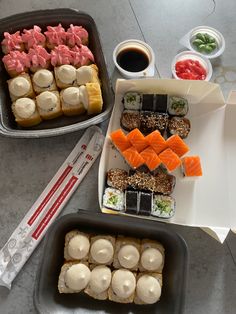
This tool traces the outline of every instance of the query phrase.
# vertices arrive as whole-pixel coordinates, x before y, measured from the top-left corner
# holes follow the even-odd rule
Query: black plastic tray
[[[29,12],[14,15],[0,20],[0,41],[2,41],[4,32],[6,31],[12,33],[16,32],[18,30],[22,31],[25,28],[32,28],[33,25],[39,25],[44,32],[48,25],[54,26],[60,23],[66,28],[71,24],[84,26],[89,34],[89,47],[94,55],[96,64],[98,65],[100,78],[102,83],[102,92],[104,104],[102,113],[95,116],[91,116],[84,115],[72,117],[62,117],[49,121],[45,121],[34,127],[27,129],[19,127],[16,123],[13,115],[11,111],[11,103],[6,82],[9,77],[5,69],[2,61],[0,61],[0,134],[12,137],[22,137],[26,138],[55,136],[75,131],[102,122],[108,117],[113,105],[113,95],[111,90],[111,86],[102,49],[98,31],[95,23],[91,16],[83,12],[72,9],[65,9],[42,10]],[[0,56],[3,57],[2,52]]]
[[[82,314],[89,313],[126,313],[138,313],[179,314],[184,312],[184,304],[186,289],[186,280],[188,261],[187,247],[185,241],[177,234],[169,230],[166,224],[129,217],[116,216],[92,212],[79,211],[77,214],[70,214],[60,217],[51,227],[46,237],[45,242],[44,251],[36,282],[34,297],[35,308],[41,313],[48,314],[61,313],[65,314],[70,313]],[[102,301],[96,300],[82,293],[78,294],[58,294],[57,286],[60,269],[63,264],[63,256],[64,240],[65,234],[74,228],[77,228],[81,230],[93,233],[102,234],[126,235],[141,238],[148,238],[160,241],[165,246],[165,263],[163,273],[163,287],[161,300],[155,304],[150,305],[120,304],[106,300]]]

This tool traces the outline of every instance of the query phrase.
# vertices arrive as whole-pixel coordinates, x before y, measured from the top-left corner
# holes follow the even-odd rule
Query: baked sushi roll
[[[141,107],[142,111],[154,111],[154,105],[155,95],[153,94],[143,94],[142,97],[142,105]]]
[[[183,174],[185,177],[192,178],[197,178],[202,176],[202,170],[201,161],[199,156],[187,156],[182,159],[182,168]]]
[[[153,193],[151,192],[141,192],[143,191],[139,192],[139,209],[138,214],[141,215],[147,216],[151,215],[152,210],[153,206]]]
[[[164,257],[165,251],[163,246],[158,242],[153,240],[147,239],[142,239],[141,244],[141,249],[139,267],[139,271],[142,272],[155,272],[162,273],[162,272],[164,265]]]
[[[90,265],[91,271],[91,275],[90,280],[88,285],[85,289],[84,292],[95,299],[102,300],[106,300],[108,297],[108,290],[110,286],[111,282],[111,277],[112,277],[110,268],[104,265],[97,265],[99,266]]]
[[[142,97],[140,93],[134,92],[127,92],[124,96],[122,101],[124,105],[124,108],[128,110],[139,110],[141,109],[142,101]]]
[[[171,115],[176,116],[185,116],[188,112],[189,108],[187,99],[180,97],[170,96],[172,97],[169,97],[168,109],[168,113]]]
[[[68,65],[72,64],[73,58],[71,50],[66,46],[61,44],[61,45],[55,47],[51,52],[51,65],[54,67],[58,67],[62,65]]]
[[[32,98],[34,97],[34,93],[31,81],[29,74],[25,73],[24,74],[18,75],[18,76],[7,81],[10,97],[12,101],[13,102],[19,98],[26,97]]]
[[[107,185],[113,188],[117,189],[121,191],[125,190],[127,188],[127,184],[128,174],[126,170],[115,168],[111,168],[107,173]]]
[[[103,197],[103,205],[104,207],[118,211],[123,211],[124,207],[124,192],[118,189],[108,187],[108,188],[105,189]]]
[[[84,86],[80,86],[80,89],[81,99],[84,106],[87,111],[87,114],[90,115],[101,113],[103,105],[103,100],[102,95],[101,88],[99,83],[86,83],[86,85]]]
[[[35,25],[34,25],[32,29],[24,29],[21,38],[22,36],[22,40],[27,51],[28,50],[36,46],[46,47],[46,38],[43,33],[42,35],[41,29],[39,26]]]
[[[85,113],[86,110],[80,100],[80,91],[78,87],[69,87],[65,89],[63,89],[60,93],[60,97],[63,114],[67,116],[79,115]]]
[[[6,70],[10,76],[11,77],[15,77],[22,73],[28,72],[28,71],[30,67],[30,60],[27,54],[23,51],[24,52],[18,51],[10,51],[10,53],[6,55],[2,58],[3,63]]]
[[[134,301],[135,304],[153,304],[160,300],[162,289],[162,275],[158,273],[139,273],[137,277],[137,281],[135,294]]]
[[[128,185],[133,189],[150,191],[154,191],[156,186],[156,182],[154,176],[153,176],[149,173],[142,172],[140,171],[136,171],[136,172],[130,175],[128,179]]]
[[[109,300],[112,301],[120,303],[132,303],[134,299],[135,290],[136,286],[136,274],[126,269],[120,269],[112,272],[112,277],[111,284],[108,291]]]
[[[2,50],[4,54],[7,54],[11,52],[12,51],[20,51],[20,52],[24,51],[24,44],[22,38],[20,34],[20,31],[18,31],[13,34],[7,33],[9,32],[4,32],[4,38],[1,43]]]
[[[65,239],[64,253],[64,257],[66,261],[71,261],[75,260],[80,261],[87,261],[90,247],[90,238],[89,234],[75,230],[73,230],[66,234]]]
[[[66,42],[69,47],[73,47],[76,45],[78,46],[82,44],[84,45],[88,45],[89,37],[89,35],[86,29],[81,26],[77,26],[72,24],[69,25],[71,26],[67,29],[66,34]]]
[[[70,49],[71,55],[72,56],[71,63],[73,65],[77,68],[94,63],[94,56],[90,49],[87,47],[89,46],[83,45],[82,44],[78,46],[74,46],[74,47]]]
[[[113,265],[114,268],[117,269],[123,268],[135,271],[138,269],[138,265],[140,256],[140,240],[135,238],[120,236],[118,236],[116,242],[114,258]]]
[[[165,171],[160,167],[159,167],[155,173],[153,177],[154,182],[153,187],[153,192],[162,194],[167,195],[169,195],[173,193],[176,182],[176,178],[175,176],[170,174]]]
[[[33,74],[32,79],[33,88],[36,94],[39,94],[45,91],[56,91],[57,89],[57,88],[53,74],[54,73],[46,69],[42,69],[40,70],[39,70]]]
[[[147,134],[148,134],[156,130],[158,130],[163,135],[167,127],[168,121],[168,114],[163,113],[159,113],[147,111],[141,111],[140,116],[140,129],[142,133]]]
[[[71,86],[76,86],[76,68],[71,65],[62,65],[58,67],[55,67],[54,70],[56,82],[56,84],[60,89],[64,89]]]
[[[36,105],[34,100],[29,98],[18,98],[12,105],[12,110],[17,124],[23,127],[29,127],[34,126],[40,123],[42,120],[37,109]]]
[[[60,101],[59,92],[57,91],[46,91],[39,94],[36,98],[36,102],[39,113],[42,118],[42,119],[46,120],[53,119],[62,115],[62,111]]]
[[[163,218],[170,218],[174,215],[175,211],[175,201],[173,197],[166,195],[158,195],[158,194],[153,196],[153,205],[151,214],[156,217]]]
[[[168,101],[168,95],[166,94],[156,94],[155,96],[154,107],[154,111],[160,113],[167,113]]]
[[[46,37],[46,45],[49,50],[51,50],[55,48],[57,46],[66,44],[66,42],[67,38],[65,29],[63,28],[61,24],[56,25],[58,26],[47,26],[47,31],[45,32],[44,33]]]
[[[190,120],[184,117],[171,117],[173,118],[169,119],[168,126],[168,134],[173,135],[178,135],[183,139],[184,139],[188,136],[191,127]]]
[[[100,81],[98,75],[98,67],[94,64],[92,64],[87,66],[87,65],[79,67],[76,71],[76,75],[77,85],[79,86],[84,85],[87,83],[99,83],[100,85]]]
[[[139,208],[139,192],[134,190],[126,190],[125,193],[125,213],[132,214],[138,214]]]
[[[122,113],[120,121],[120,124],[123,129],[127,131],[131,131],[136,128],[139,128],[140,126],[140,113],[139,111],[131,110],[124,110]]]
[[[91,242],[89,257],[89,263],[95,264],[97,265],[101,264],[106,265],[111,265],[113,261],[113,259],[115,248],[115,244],[116,240],[115,237],[107,235],[100,235],[102,236],[97,236],[91,237]]]
[[[70,262],[66,263],[62,266],[58,281],[58,289],[59,293],[76,293],[80,292],[86,288],[90,280],[91,274],[89,267],[88,269],[88,264],[84,263],[73,262]]]
[[[41,69],[48,69],[50,66],[50,62],[51,56],[46,50],[46,49],[41,46],[34,46],[34,47],[29,49],[28,56],[28,57],[30,61],[30,71],[34,73],[35,72]]]

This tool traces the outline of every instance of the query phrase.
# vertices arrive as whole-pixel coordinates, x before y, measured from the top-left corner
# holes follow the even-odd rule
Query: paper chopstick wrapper
[[[5,286],[10,289],[12,282],[27,260],[41,240],[49,227],[59,214],[71,196],[83,179],[101,152],[104,140],[104,137],[99,128],[94,126],[86,130],[84,134],[56,174],[22,220],[0,252],[0,285]]]

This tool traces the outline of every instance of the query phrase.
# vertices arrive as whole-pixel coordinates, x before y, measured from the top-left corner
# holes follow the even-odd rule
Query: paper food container
[[[176,201],[176,210],[175,214],[171,219],[167,220],[162,219],[164,222],[197,227],[201,227],[212,236],[222,243],[225,239],[230,229],[236,230],[236,212],[234,209],[236,201],[236,194],[234,191],[234,183],[236,172],[236,128],[235,124],[236,118],[236,92],[230,96],[226,105],[220,86],[217,84],[201,81],[186,81],[167,79],[141,79],[139,80],[117,80],[115,102],[109,125],[100,162],[99,171],[99,199],[101,211],[107,212],[102,205],[102,198],[106,181],[106,173],[109,169],[114,168],[129,169],[123,158],[117,150],[113,146],[109,138],[109,134],[113,131],[120,128],[120,118],[123,110],[122,97],[128,91],[135,91],[145,93],[156,93],[181,96],[187,99],[189,103],[189,111],[187,115],[191,122],[191,131],[188,137],[185,141],[190,148],[190,155],[198,155],[201,157],[203,172],[203,176],[196,180],[191,182],[183,179],[181,171],[174,173],[176,177],[176,184],[173,196]],[[150,216],[147,219],[157,219]],[[141,220],[145,218],[141,215]],[[122,214],[118,212],[110,212]]]

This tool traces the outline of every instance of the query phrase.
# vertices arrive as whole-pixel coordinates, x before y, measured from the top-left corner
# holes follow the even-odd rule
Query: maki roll
[[[139,195],[138,191],[125,190],[125,212],[131,214],[137,214],[139,209]]]
[[[153,194],[149,192],[140,192],[139,195],[139,210],[138,214],[140,215],[144,215],[149,216],[151,213],[153,205]]]
[[[188,102],[185,98],[172,96],[172,97],[169,98],[168,111],[169,114],[175,116],[185,116],[187,113],[189,108],[188,106]]]
[[[166,94],[157,94],[156,96],[155,94],[154,110],[155,112],[162,113],[166,113],[167,111],[168,99],[168,95]]]
[[[141,111],[140,118],[140,129],[142,133],[147,134],[148,134],[156,130],[157,130],[162,134],[164,133],[167,127],[168,121],[168,114],[152,112],[148,111]]]
[[[155,95],[151,94],[143,94],[142,99],[142,108],[140,108],[144,111],[154,111],[154,103]]]
[[[140,112],[135,110],[124,110],[121,116],[121,118],[120,123],[122,128],[127,131],[130,131],[136,128],[139,128],[140,124]]]
[[[187,137],[190,131],[191,126],[190,121],[189,119],[182,117],[173,117],[169,120],[168,125],[168,133],[171,135],[178,135],[183,139]]]
[[[108,186],[109,186],[122,191],[126,189],[127,187],[127,182],[128,174],[125,170],[116,168],[112,169],[110,169],[107,173],[107,182]]]
[[[124,96],[124,97],[122,101],[124,104],[124,108],[130,110],[139,110],[141,109],[142,97],[140,93],[134,92],[127,92]]]
[[[174,175],[169,174],[159,167],[156,173],[153,178],[154,178],[154,186],[153,191],[156,193],[164,194],[165,195],[169,195],[173,193],[176,182],[176,179]]]
[[[117,189],[111,188],[106,188],[103,197],[103,206],[107,208],[113,209],[118,211],[122,211],[124,208],[124,193],[121,191]]]
[[[154,216],[162,218],[170,218],[174,215],[175,209],[175,199],[170,196],[158,195],[154,195],[153,200],[153,205],[151,214]]]

